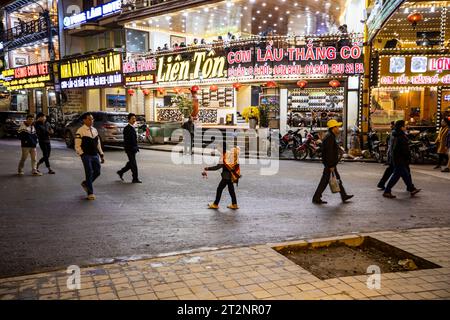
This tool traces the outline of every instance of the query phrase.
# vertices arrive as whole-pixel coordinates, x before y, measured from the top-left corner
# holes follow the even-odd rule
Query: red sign
[[[49,74],[48,62],[44,62],[46,63],[42,63],[25,66],[14,69],[14,78],[17,79],[47,75]]]

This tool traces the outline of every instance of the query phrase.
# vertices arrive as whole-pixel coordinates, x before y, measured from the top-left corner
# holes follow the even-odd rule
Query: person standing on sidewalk
[[[398,120],[395,124],[395,128],[392,133],[393,139],[391,149],[391,160],[394,170],[392,175],[384,191],[383,196],[387,198],[396,198],[396,196],[392,195],[391,191],[400,178],[402,178],[407,187],[407,189],[410,193],[413,196],[422,190],[421,189],[417,189],[412,182],[411,172],[409,166],[411,157],[408,138],[406,134],[406,126],[404,120]]]
[[[447,163],[447,167],[441,171],[444,172],[450,172],[450,130],[448,130],[446,138],[446,142],[445,144],[447,149],[447,153],[448,159],[449,159]],[[446,118],[445,117],[446,124],[447,122],[447,127],[450,128],[450,116]]]
[[[448,120],[447,118],[443,118],[441,122],[441,128],[440,128],[435,142],[437,147],[437,152],[439,157],[438,162],[434,169],[441,169],[441,166],[449,161],[447,154],[446,139],[447,135],[449,131]]]
[[[85,179],[81,184],[82,188],[86,191],[88,200],[95,200],[95,197],[93,189],[93,182],[100,176],[101,170],[101,163],[104,163],[104,154],[101,146],[101,142],[97,130],[93,127],[94,121],[93,115],[88,112],[82,115],[83,126],[77,130],[75,138],[75,149],[78,155],[80,156],[83,163],[85,174]]]
[[[50,125],[46,120],[46,116],[42,113],[38,113],[37,120],[35,124],[40,148],[43,154],[42,158],[38,161],[37,166],[38,171],[40,165],[45,162],[49,174],[55,174],[55,172],[51,169],[49,159],[51,151],[50,135],[54,133]]]
[[[342,201],[345,202],[353,197],[353,195],[348,195],[345,190],[343,186],[342,181],[339,174],[337,170],[337,165],[339,161],[339,156],[340,148],[336,140],[337,137],[340,133],[340,128],[343,123],[333,119],[327,122],[328,132],[325,137],[322,144],[322,162],[324,166],[322,177],[314,195],[312,202],[315,204],[326,204],[327,202],[321,199],[322,195],[326,188],[330,180],[332,174],[334,174],[339,181],[340,193]]]
[[[392,133],[395,127],[395,121],[393,121],[392,120],[390,129],[391,129],[390,133],[387,139],[387,147],[388,145],[387,152],[387,158],[386,163],[388,167],[386,168],[384,173],[381,179],[378,183],[377,186],[380,190],[384,190],[385,189],[385,185],[393,173],[394,167],[391,160],[391,150],[392,142],[394,139],[392,135]]]
[[[192,116],[190,116],[188,120],[182,125],[184,138],[184,154],[188,154],[192,155],[194,153],[193,149],[194,141],[194,135],[195,127]]]
[[[136,159],[136,155],[139,150],[137,139],[136,129],[133,127],[136,122],[136,115],[133,113],[128,113],[128,125],[124,128],[123,132],[124,138],[124,148],[128,158],[128,161],[125,167],[118,171],[117,173],[122,181],[124,181],[123,174],[130,170],[132,171],[132,176],[133,178],[132,183],[142,183],[138,177],[138,169]]]
[[[25,120],[20,126],[18,130],[18,134],[21,141],[21,147],[22,153],[21,158],[19,162],[18,169],[18,176],[24,176],[24,170],[23,170],[25,162],[29,154],[31,159],[32,175],[35,176],[43,176],[37,169],[37,163],[36,159],[37,155],[36,147],[38,138],[36,132],[36,130],[33,124],[34,120],[34,115],[27,115]]]
[[[239,147],[235,147],[230,150],[230,152],[223,152],[221,163],[217,164],[216,166],[210,167],[205,167],[202,175],[207,178],[207,171],[214,171],[222,169],[221,177],[222,177],[217,189],[215,201],[211,204],[208,205],[209,209],[219,209],[219,204],[224,188],[228,186],[228,189],[232,200],[232,204],[227,206],[229,209],[238,210],[237,200],[235,191],[234,187],[234,183],[238,184],[238,182],[241,176],[240,174],[239,155],[240,151]]]

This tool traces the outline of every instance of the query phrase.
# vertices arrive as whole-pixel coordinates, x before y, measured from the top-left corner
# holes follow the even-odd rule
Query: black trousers
[[[50,168],[49,158],[50,156],[51,150],[51,146],[50,142],[40,142],[39,145],[43,154],[43,156],[38,162],[38,166],[45,162],[46,167],[49,168]]]
[[[223,191],[226,186],[228,186],[228,190],[232,200],[232,204],[237,204],[237,201],[234,186],[231,180],[222,179],[219,184],[217,190],[216,194],[216,198],[214,202],[214,204],[218,205],[220,201],[222,194]]]
[[[447,164],[448,160],[448,155],[446,154],[439,153],[438,156],[439,156],[438,163],[437,165],[440,166]]]
[[[132,171],[132,174],[133,180],[138,180],[138,169],[136,159],[136,153],[138,152],[130,151],[126,151],[126,153],[128,157],[128,161],[124,168],[123,168],[119,171],[122,175],[123,174],[130,170]]]
[[[321,199],[323,193],[327,187],[331,177],[331,173],[330,168],[326,167],[325,167],[319,184],[313,197],[313,200],[317,200],[317,201]],[[342,199],[347,195],[342,183],[342,181],[336,167],[334,172],[336,176],[336,177],[339,181],[340,190],[340,194]]]
[[[381,188],[384,188],[387,182],[393,173],[394,171],[394,166],[391,164],[389,164],[387,168],[386,168],[384,173],[382,177],[377,186]]]
[[[394,173],[394,168],[395,168],[393,164],[389,164],[384,173],[382,177],[377,186],[380,188],[385,188],[386,184]],[[415,187],[413,183],[409,186],[407,180],[404,180],[405,184],[407,187],[407,191],[411,192],[412,191],[416,188]],[[409,175],[411,175],[410,168],[409,166],[406,166],[407,172],[408,170]]]

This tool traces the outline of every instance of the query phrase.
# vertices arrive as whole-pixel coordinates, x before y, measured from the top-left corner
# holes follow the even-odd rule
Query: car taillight
[[[116,129],[116,126],[111,124],[104,124],[102,127],[105,129]]]

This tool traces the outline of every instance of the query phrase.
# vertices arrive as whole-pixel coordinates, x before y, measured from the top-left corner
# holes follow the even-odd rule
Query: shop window
[[[407,89],[403,90],[397,89],[375,89],[372,91],[371,104],[371,125],[374,130],[388,128],[391,121],[401,120],[405,120],[408,126],[412,128],[416,127],[425,129],[428,128],[433,128],[436,126],[437,110],[437,92],[436,88],[419,88],[412,90]]]
[[[147,51],[149,40],[149,36],[148,32],[139,31],[135,30],[127,29],[126,32],[126,38],[127,52],[142,53]]]

